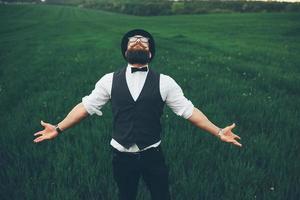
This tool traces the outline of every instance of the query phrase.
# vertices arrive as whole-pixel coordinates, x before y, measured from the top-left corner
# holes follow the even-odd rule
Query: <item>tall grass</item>
[[[163,130],[163,138],[162,145],[170,171],[170,186],[172,199],[296,199],[300,196],[299,187],[299,121],[300,99],[299,92],[300,14],[294,13],[221,14],[154,17],[137,17],[83,9],[59,6],[31,5],[0,5],[0,109],[1,113],[0,156],[0,199],[117,199],[117,188],[112,176],[110,145],[112,117],[109,102],[103,109],[103,117],[91,116],[53,140],[37,144],[33,143],[33,133],[41,129],[40,120],[55,124],[62,120],[74,105],[80,102],[82,97],[89,94],[96,83],[104,74],[125,66],[120,50],[120,41],[124,33],[133,28],[143,28],[153,33],[157,44],[157,55],[151,65],[155,70],[173,77],[182,88],[186,97],[212,121],[222,128],[236,122],[235,133],[242,137],[242,149],[222,142],[211,135],[193,126],[186,120],[177,116],[167,107],[162,118]],[[140,182],[138,199],[150,199],[150,195],[144,183]]]

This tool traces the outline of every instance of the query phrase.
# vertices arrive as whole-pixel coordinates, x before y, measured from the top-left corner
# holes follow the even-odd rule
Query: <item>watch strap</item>
[[[62,133],[62,131],[57,124],[55,127],[55,129],[58,133],[58,134]]]

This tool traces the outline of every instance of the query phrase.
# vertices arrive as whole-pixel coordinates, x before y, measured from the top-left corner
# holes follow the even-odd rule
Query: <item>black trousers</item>
[[[168,178],[168,169],[165,163],[165,159],[162,150],[160,146],[148,149],[139,153],[128,153],[120,152],[113,148],[113,157],[112,161],[113,167],[113,172],[114,178],[118,186],[119,192],[119,200],[135,200],[137,195],[137,190],[140,177],[142,177],[150,191],[152,200],[169,200],[170,198]]]

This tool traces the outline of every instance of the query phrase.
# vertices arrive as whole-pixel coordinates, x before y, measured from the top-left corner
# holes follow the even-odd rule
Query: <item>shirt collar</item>
[[[128,63],[126,71],[131,73],[131,67],[135,67],[129,63]],[[148,67],[148,69],[147,74],[149,70],[148,64],[147,64],[145,65],[144,65],[138,68],[147,67]]]

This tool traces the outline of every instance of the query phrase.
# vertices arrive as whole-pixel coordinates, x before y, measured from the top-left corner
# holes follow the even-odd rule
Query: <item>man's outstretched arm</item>
[[[89,115],[83,104],[84,103],[79,103],[73,108],[65,118],[65,119],[58,124],[59,129],[63,131],[73,126],[78,123],[83,119]],[[41,125],[44,126],[44,130],[38,132],[33,135],[36,136],[40,136],[34,139],[35,144],[36,143],[40,142],[47,139],[51,139],[57,136],[59,134],[58,133],[55,126],[49,123],[44,123],[46,122],[41,121]]]
[[[236,135],[231,131],[235,126],[234,122],[233,124],[222,129],[218,127],[208,120],[208,118],[199,110],[195,106],[192,114],[191,117],[188,118],[189,121],[197,127],[202,129],[220,138],[222,141],[232,143],[240,147],[242,146],[238,141],[237,143],[236,139],[242,139],[237,135]]]

